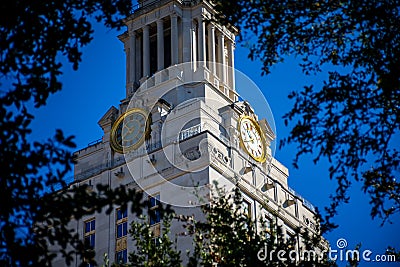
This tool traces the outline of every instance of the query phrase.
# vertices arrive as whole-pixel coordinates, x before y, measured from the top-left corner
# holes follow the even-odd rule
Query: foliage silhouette
[[[295,101],[292,108],[284,117],[285,123],[293,125],[289,136],[281,142],[281,146],[290,143],[297,143],[297,152],[293,163],[296,168],[300,156],[311,153],[316,164],[323,156],[330,161],[330,179],[337,179],[337,188],[330,205],[326,210],[323,231],[330,230],[336,226],[332,219],[337,212],[338,205],[349,200],[348,190],[353,182],[361,182],[363,191],[370,196],[372,218],[379,217],[384,224],[394,214],[400,212],[400,184],[396,177],[399,172],[400,161],[398,145],[400,123],[400,30],[398,26],[399,6],[397,1],[297,1],[293,0],[275,1],[238,1],[216,0],[215,9],[222,15],[215,18],[223,23],[238,26],[240,34],[240,41],[250,49],[249,58],[258,59],[263,63],[262,74],[268,74],[272,65],[283,61],[290,55],[299,59],[302,70],[305,75],[315,75],[327,72],[327,77],[321,86],[306,84],[302,90],[294,91],[288,97]]]
[[[317,233],[312,233],[304,229],[297,229],[296,237],[289,239],[282,234],[282,228],[273,221],[269,224],[265,218],[261,217],[255,220],[248,216],[248,212],[243,209],[243,197],[240,189],[236,187],[230,192],[217,187],[211,203],[200,208],[205,217],[201,219],[190,216],[175,214],[174,219],[169,214],[163,218],[163,228],[159,237],[155,236],[153,231],[145,218],[132,223],[131,233],[136,248],[130,255],[130,262],[122,266],[184,266],[212,266],[216,265],[221,266],[334,266],[337,264],[324,257],[321,259],[306,255],[303,260],[300,256],[299,260],[291,260],[289,256],[291,251],[315,250],[316,253],[327,249],[327,242]],[[179,257],[180,251],[176,251],[177,239],[180,235],[193,237],[193,249],[187,253],[187,258]],[[169,230],[172,224],[183,224],[184,231],[172,237]],[[278,259],[278,252],[283,250],[286,260]],[[267,254],[263,260],[264,254],[259,252],[262,248]],[[298,245],[298,237],[302,238],[302,243]],[[269,253],[274,251],[277,253]]]
[[[0,99],[0,184],[1,188],[0,201],[0,266],[49,266],[58,251],[53,251],[57,244],[68,265],[76,254],[85,257],[86,250],[79,236],[67,228],[67,224],[71,218],[79,219],[83,216],[106,209],[110,211],[114,205],[127,205],[128,201],[133,201],[132,212],[141,212],[141,194],[121,187],[114,190],[102,185],[91,191],[84,187],[69,188],[65,194],[49,193],[66,186],[65,176],[70,170],[74,160],[70,150],[76,147],[71,136],[65,137],[61,130],[57,130],[54,137],[44,141],[31,140],[32,124],[34,110],[46,104],[48,97],[62,88],[60,80],[62,63],[65,58],[76,71],[81,60],[82,50],[93,38],[92,22],[96,20],[110,27],[122,27],[121,19],[129,15],[132,4],[129,0],[68,0],[64,1],[2,1],[0,5],[0,69],[2,84]]]

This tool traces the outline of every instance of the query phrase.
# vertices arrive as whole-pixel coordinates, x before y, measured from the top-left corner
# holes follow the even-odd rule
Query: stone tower
[[[97,123],[105,131],[101,140],[76,152],[77,160],[74,171],[74,181],[70,186],[90,185],[94,188],[97,183],[108,184],[112,189],[121,185],[143,190],[150,199],[154,210],[162,202],[173,204],[177,213],[201,215],[196,205],[203,204],[194,193],[200,191],[205,200],[210,195],[214,181],[223,186],[239,185],[243,193],[244,205],[250,216],[255,219],[261,216],[281,226],[285,235],[294,237],[298,227],[306,227],[312,232],[316,232],[315,212],[313,206],[288,186],[288,169],[272,156],[270,146],[275,136],[266,119],[258,118],[250,104],[241,100],[235,89],[234,57],[236,28],[223,26],[209,20],[214,12],[212,4],[206,0],[142,0],[125,21],[128,30],[120,35],[126,56],[126,96],[117,107],[112,106]],[[111,261],[126,262],[128,253],[135,249],[127,233],[130,221],[135,220],[134,215],[118,208],[108,215],[100,213],[70,222],[71,227],[90,243],[96,251],[96,261],[101,262],[105,252]],[[178,247],[184,251],[191,248],[191,238],[179,236]],[[155,233],[160,234],[160,218],[156,216],[149,219]],[[178,234],[182,230],[178,224],[173,224],[172,235]],[[77,267],[82,259],[76,259]]]

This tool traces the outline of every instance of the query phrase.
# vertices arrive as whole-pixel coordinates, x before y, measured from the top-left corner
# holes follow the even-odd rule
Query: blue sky
[[[122,44],[117,38],[118,32],[109,30],[96,23],[95,39],[84,49],[83,61],[80,65],[78,71],[73,71],[70,65],[65,65],[62,79],[63,90],[50,97],[46,106],[35,111],[36,118],[33,123],[34,132],[32,137],[41,140],[46,139],[54,133],[56,128],[62,129],[66,135],[76,135],[75,140],[79,149],[85,147],[89,143],[102,137],[102,130],[96,123],[112,105],[118,107],[119,101],[125,97],[125,57]],[[400,247],[400,215],[392,218],[393,224],[387,224],[380,228],[380,220],[371,220],[370,215],[369,199],[360,190],[360,184],[354,184],[351,191],[350,203],[340,207],[336,222],[340,227],[326,236],[331,244],[332,248],[336,248],[336,239],[345,238],[348,242],[348,248],[352,249],[357,243],[362,243],[362,249],[370,249],[374,254],[383,254],[388,245]],[[235,67],[251,78],[262,91],[270,106],[275,119],[278,141],[287,135],[290,128],[285,126],[281,118],[291,107],[292,103],[287,97],[288,93],[293,90],[301,89],[303,85],[312,82],[317,82],[321,80],[303,76],[294,59],[290,59],[286,62],[273,67],[270,75],[261,77],[260,62],[253,62],[247,59],[248,50],[238,44],[235,54]],[[321,209],[329,203],[329,195],[333,193],[336,187],[336,181],[330,181],[327,170],[328,166],[325,160],[314,166],[310,157],[304,157],[300,159],[299,169],[294,169],[291,164],[296,152],[295,146],[291,145],[276,151],[275,157],[290,169],[289,185],[308,200]],[[391,264],[379,264],[379,266],[396,266],[396,262]],[[372,265],[366,263],[362,261],[361,266]]]

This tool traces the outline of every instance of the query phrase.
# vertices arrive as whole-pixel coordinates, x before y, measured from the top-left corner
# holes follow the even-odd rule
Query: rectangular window
[[[123,249],[125,250],[122,250],[116,253],[116,263],[118,264],[122,264],[127,263],[128,256],[127,253],[127,249]]]
[[[265,216],[266,232],[267,232],[266,234],[266,238],[270,239],[271,238],[272,228],[272,219],[267,216]]]
[[[117,238],[120,238],[127,235],[127,222],[123,222],[123,223],[117,225]]]
[[[149,198],[150,203],[149,212],[149,222],[150,226],[154,225],[160,222],[161,221],[160,204],[160,196],[159,194],[157,195]]]
[[[95,219],[93,218],[84,222],[84,237],[85,245],[93,249],[95,245]]]
[[[95,245],[95,218],[91,218],[91,219],[85,221],[84,224],[84,241],[86,248],[90,249],[94,249]],[[85,259],[86,265],[86,267],[94,267],[94,265],[93,263],[89,263],[90,260],[89,259]]]
[[[286,230],[286,241],[289,245],[289,247],[295,247],[297,242],[296,234],[295,233],[291,228],[287,227]]]
[[[124,210],[118,209],[117,210],[117,221],[121,220],[125,218],[127,218],[127,209],[122,209]]]
[[[128,222],[127,211],[126,209],[122,210],[123,209],[117,209],[116,224],[116,235],[117,239],[122,237],[127,236],[128,228]]]
[[[242,209],[245,215],[246,214],[250,219],[252,215],[251,210],[251,203],[248,201],[244,199],[243,200],[242,205]]]
[[[116,235],[115,260],[117,264],[122,264],[127,263],[127,242],[128,222],[128,218],[127,209],[122,209],[120,208],[116,210]]]

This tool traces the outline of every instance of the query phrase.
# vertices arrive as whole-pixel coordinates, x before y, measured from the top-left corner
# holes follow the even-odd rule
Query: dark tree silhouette
[[[302,244],[296,244],[298,238],[288,239],[282,233],[282,229],[272,221],[268,224],[266,218],[260,217],[254,219],[248,216],[248,211],[243,210],[243,199],[241,191],[238,187],[231,191],[225,191],[217,186],[210,204],[200,207],[205,217],[201,219],[192,216],[176,215],[173,221],[170,213],[164,213],[161,232],[160,236],[155,236],[151,226],[147,222],[146,218],[138,220],[132,223],[130,232],[136,248],[130,255],[128,264],[122,266],[148,267],[155,266],[242,266],[274,266],[278,267],[301,266],[337,266],[335,262],[328,259],[326,254],[322,258],[320,252],[326,250],[327,242],[317,233],[312,233],[304,229],[296,229],[299,237],[301,236]],[[187,264],[183,265],[179,255],[184,252],[177,251],[177,238],[180,235],[193,237],[193,250],[187,253]],[[183,224],[185,231],[171,237],[170,230],[171,222],[177,220]],[[316,252],[311,257],[308,252],[304,254],[304,250]],[[356,262],[351,266],[358,266]]]
[[[86,251],[80,237],[66,229],[67,223],[72,217],[79,219],[84,215],[112,208],[112,205],[125,205],[129,201],[133,201],[132,212],[140,212],[141,195],[123,188],[112,190],[105,186],[100,186],[92,192],[83,187],[71,189],[66,194],[50,193],[65,186],[64,177],[71,169],[72,161],[71,148],[75,147],[72,137],[65,137],[61,130],[57,130],[55,136],[47,141],[32,141],[30,124],[34,118],[28,104],[34,103],[35,108],[45,105],[49,95],[62,89],[60,81],[62,62],[65,57],[72,65],[73,69],[77,69],[81,58],[81,48],[91,42],[93,33],[91,22],[95,20],[104,22],[107,27],[121,27],[121,19],[129,14],[132,2],[128,0],[113,0],[20,1],[1,1],[0,6],[0,71],[2,80],[0,99],[0,204],[0,266],[48,266],[57,251],[50,250],[48,244],[58,244],[68,264],[76,253],[84,256]],[[65,248],[73,248],[68,252]]]
[[[314,75],[328,70],[327,77],[322,86],[305,85],[303,89],[292,92],[288,97],[295,101],[292,108],[284,117],[286,125],[290,122],[294,125],[288,137],[281,142],[281,146],[290,143],[297,143],[297,153],[294,160],[295,168],[301,155],[313,154],[315,164],[324,156],[330,161],[329,171],[331,179],[337,179],[338,185],[330,206],[326,208],[327,213],[325,224],[327,230],[335,226],[331,219],[336,214],[338,205],[349,200],[348,189],[353,181],[360,182],[364,192],[370,196],[371,216],[382,218],[382,224],[394,214],[400,212],[400,184],[398,180],[400,156],[398,147],[400,124],[400,28],[398,24],[400,12],[399,1],[303,1],[287,0],[279,1],[241,0],[237,1],[217,0],[215,7],[224,16],[215,18],[231,25],[238,25],[240,32],[240,40],[250,48],[249,58],[263,61],[262,74],[268,74],[271,66],[282,61],[289,55],[296,56],[305,75]]]

